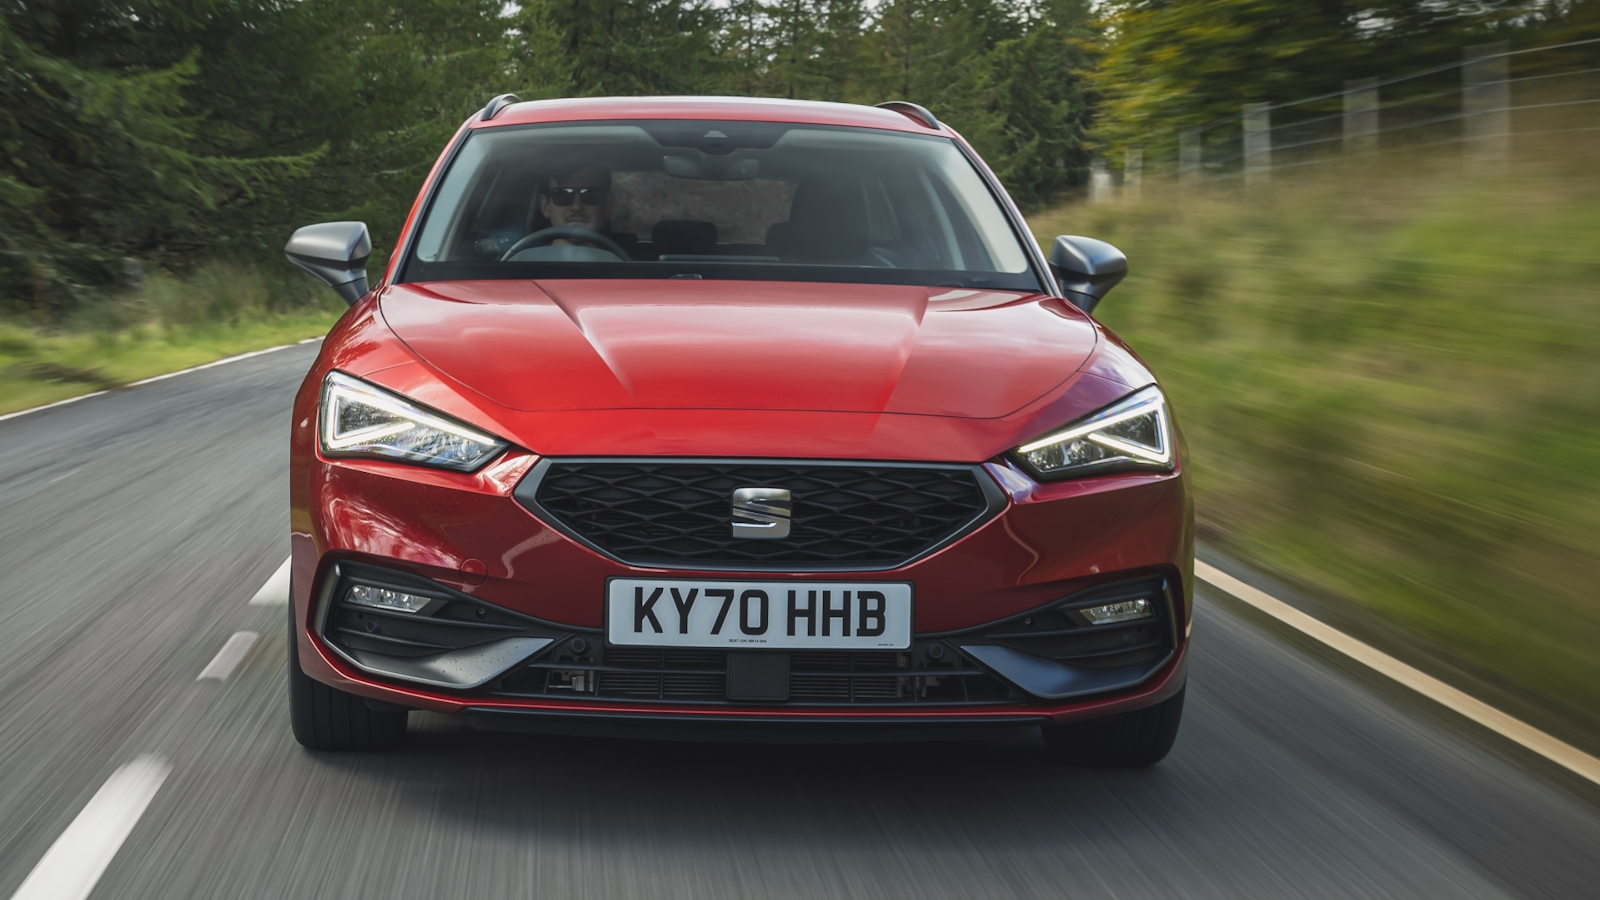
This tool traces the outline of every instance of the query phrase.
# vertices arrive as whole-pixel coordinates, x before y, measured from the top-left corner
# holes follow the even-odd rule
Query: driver
[[[587,165],[550,178],[539,194],[540,211],[553,227],[580,227],[605,234],[608,230],[612,206],[610,171],[600,166]],[[559,245],[595,246],[590,242],[558,239],[552,243]]]

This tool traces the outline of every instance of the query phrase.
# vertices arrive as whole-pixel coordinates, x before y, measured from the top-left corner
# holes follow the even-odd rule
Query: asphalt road
[[[483,733],[444,716],[413,717],[411,746],[395,755],[310,755],[293,742],[286,718],[283,609],[246,603],[287,554],[286,445],[290,396],[316,351],[307,345],[0,423],[0,897],[11,896],[116,768],[147,753],[170,762],[170,774],[94,888],[93,898],[794,897],[917,898],[1584,898],[1600,895],[1600,811],[1544,773],[1400,695],[1311,656],[1206,598],[1200,603],[1185,723],[1172,757],[1151,771],[1072,771],[1049,766],[1029,738],[958,744],[722,745]],[[255,631],[261,637],[228,680],[195,680],[233,633]]]

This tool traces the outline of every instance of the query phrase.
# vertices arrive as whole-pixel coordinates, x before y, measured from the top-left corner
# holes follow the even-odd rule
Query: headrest
[[[853,264],[868,248],[867,209],[860,176],[846,175],[811,175],[802,180],[795,193],[788,222],[773,225],[768,232],[768,245],[787,261],[818,263]]]

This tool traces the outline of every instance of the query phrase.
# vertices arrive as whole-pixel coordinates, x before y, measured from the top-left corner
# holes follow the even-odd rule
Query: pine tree
[[[1038,207],[1051,200],[1068,186],[1084,181],[1090,157],[1085,145],[1092,116],[1091,96],[1087,84],[1093,64],[1089,0],[1050,0],[1041,4],[1023,36],[999,42],[988,58],[993,85],[988,98],[986,129],[969,136],[1021,207]]]
[[[547,0],[553,27],[562,35],[565,53],[572,66],[575,92],[587,95],[689,94],[720,93],[725,83],[727,65],[719,49],[718,32],[724,14],[703,0]]]
[[[139,66],[135,61],[142,44],[135,19],[124,8],[84,3],[30,6],[24,19],[10,3],[0,6],[0,139],[7,152],[0,168],[0,294],[13,310],[33,309],[58,317],[76,302],[81,286],[115,284],[122,276],[124,255],[176,258],[210,246],[219,208],[236,199],[308,174],[316,153],[245,157],[196,152],[200,120],[187,113],[183,92],[196,80],[200,67],[193,52],[160,66]]]

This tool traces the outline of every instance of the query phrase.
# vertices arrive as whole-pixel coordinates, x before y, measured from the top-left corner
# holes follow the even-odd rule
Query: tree
[[[572,90],[572,66],[562,54],[550,2],[534,0],[513,11],[491,0],[0,0],[0,139],[9,151],[0,164],[0,288],[12,309],[65,310],[82,291],[116,284],[130,256],[178,269],[218,255],[276,255],[293,226],[323,219],[360,218],[370,222],[380,248],[395,236],[423,176],[452,132],[493,94],[518,90],[530,99],[566,95]]]
[[[883,5],[865,41],[867,58],[879,61],[864,72],[856,96],[868,100],[905,99],[922,104],[966,137],[995,170],[1019,204],[1036,208],[1082,178],[1088,164],[1083,148],[1091,111],[1085,80],[1091,62],[1088,0],[1042,0],[1015,13],[987,0],[891,0]]]
[[[572,67],[574,92],[584,95],[693,94],[720,93],[728,67],[716,40],[723,14],[703,0],[543,0],[548,5],[551,26],[563,41],[564,53]]]
[[[1397,74],[1459,57],[1460,46],[1506,22],[1508,13],[1526,6],[1523,0],[1386,0],[1108,0],[1103,4],[1105,41],[1093,84],[1102,99],[1096,136],[1102,148],[1115,151],[1131,145],[1172,145],[1178,131],[1239,113],[1243,103],[1284,102],[1341,89],[1345,79]]]
[[[1023,36],[999,42],[989,55],[988,71],[993,72],[984,127],[967,135],[992,166],[1019,206],[1036,208],[1052,200],[1062,189],[1085,180],[1088,166],[1087,134],[1092,118],[1092,97],[1087,84],[1093,63],[1089,0],[1051,0],[1041,4]]]
[[[124,9],[80,3],[30,4],[25,20],[14,3],[0,4],[0,143],[8,150],[0,168],[0,268],[0,289],[11,308],[34,308],[58,315],[73,305],[80,285],[111,284],[121,279],[123,255],[177,255],[206,246],[219,209],[266,187],[307,176],[316,153],[251,156],[209,154],[195,144],[200,121],[185,113],[184,90],[195,82],[200,69],[195,54],[157,59],[157,65],[137,65],[139,20]]]

